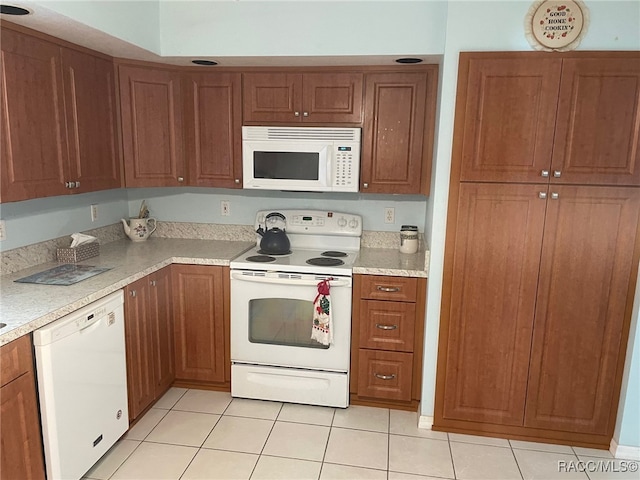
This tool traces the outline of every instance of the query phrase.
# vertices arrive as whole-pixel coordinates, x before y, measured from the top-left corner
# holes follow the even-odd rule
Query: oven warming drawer
[[[292,368],[281,368],[239,363],[232,363],[231,388],[233,397],[237,397],[318,405],[344,408],[348,407],[348,391],[349,377],[348,373],[307,370]]]

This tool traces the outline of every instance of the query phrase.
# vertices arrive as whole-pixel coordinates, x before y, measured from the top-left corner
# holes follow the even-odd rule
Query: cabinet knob
[[[539,196],[540,199],[546,199],[547,197],[547,193],[545,192],[539,192],[538,196]]]
[[[150,280],[150,285],[154,287],[156,286],[156,282],[157,281],[153,280],[151,282]]]
[[[376,324],[376,328],[383,330],[394,330],[398,328],[398,326],[396,325],[377,324]]]
[[[556,192],[552,192],[551,195],[551,199],[555,200],[559,199],[559,194]]]
[[[554,178],[560,178],[561,176],[561,171],[559,170],[554,170],[553,174]]]
[[[80,183],[81,182],[77,181],[75,183],[75,188],[79,188],[80,187]]]
[[[382,380],[392,380],[396,378],[396,375],[394,374],[389,375],[377,374],[379,373],[374,373],[374,376]]]
[[[65,183],[65,188],[72,188],[71,186],[71,182],[67,181]]]
[[[541,173],[541,177],[549,177],[549,172],[550,174],[549,170],[542,170]]]
[[[136,297],[136,292],[135,290],[131,290],[130,292],[130,296],[132,297]]]
[[[295,117],[299,117],[300,115],[301,114],[297,111],[295,111],[294,114]]]
[[[309,113],[307,112],[303,112],[303,116],[306,117],[310,116],[309,115]]]
[[[240,179],[235,178],[237,179],[234,180],[235,184],[240,184]]]
[[[177,180],[178,182],[182,182],[184,181],[184,177],[179,176],[178,178],[177,176]]]
[[[369,187],[368,183],[363,183],[363,188],[367,189]]]

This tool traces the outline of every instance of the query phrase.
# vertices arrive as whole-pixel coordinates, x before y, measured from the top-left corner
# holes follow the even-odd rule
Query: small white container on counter
[[[418,249],[418,230],[417,226],[411,225],[402,225],[400,235],[400,253],[411,254],[416,253]]]

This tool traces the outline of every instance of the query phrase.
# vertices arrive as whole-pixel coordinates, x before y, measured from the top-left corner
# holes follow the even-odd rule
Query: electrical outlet
[[[95,204],[90,206],[91,221],[94,222],[97,220],[98,216],[98,205]]]
[[[388,224],[392,224],[395,223],[395,209],[392,207],[386,207],[384,210],[384,223]]]
[[[226,200],[222,200],[220,203],[221,215],[224,216],[230,216],[230,202]]]
[[[0,220],[0,241],[6,239],[6,231],[5,222],[4,220]]]

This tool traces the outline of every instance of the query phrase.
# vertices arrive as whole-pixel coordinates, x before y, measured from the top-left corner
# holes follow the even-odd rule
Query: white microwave
[[[361,128],[282,127],[242,126],[243,187],[247,189],[284,190],[319,192],[358,192],[359,183]]]

